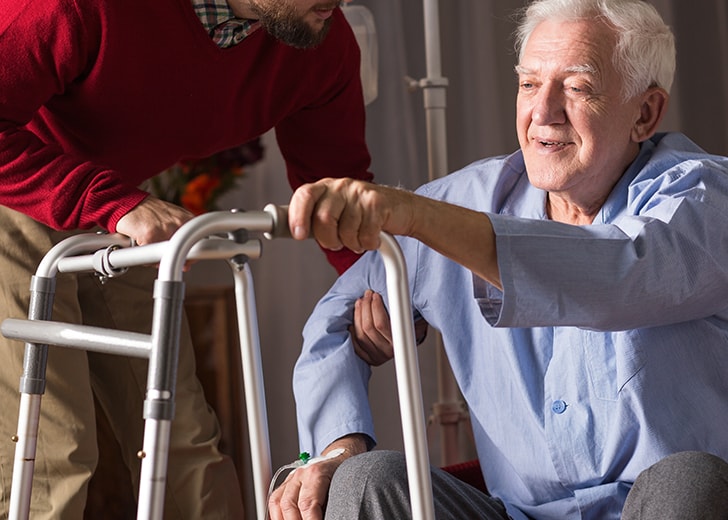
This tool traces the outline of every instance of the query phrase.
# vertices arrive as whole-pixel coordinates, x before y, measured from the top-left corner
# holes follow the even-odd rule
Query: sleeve
[[[386,271],[382,257],[376,250],[366,253],[345,273],[336,282],[329,291],[318,303],[304,327],[302,352],[295,366],[293,381],[301,449],[313,453],[318,453],[336,439],[348,434],[359,433],[369,436],[371,449],[376,443],[373,420],[368,398],[368,386],[372,368],[354,353],[349,330],[353,317],[355,301],[368,289],[381,294],[387,307],[388,301]],[[420,262],[421,242],[401,236],[398,241],[405,259],[414,317],[419,315],[417,302],[420,297],[418,280]]]
[[[343,274],[351,266],[360,258],[360,254],[354,252],[346,248],[336,251],[322,248],[329,263],[332,265],[339,275]]]
[[[317,84],[306,87],[317,89],[316,100],[304,109],[292,114],[276,125],[276,137],[286,164],[289,183],[293,190],[306,183],[329,177],[339,178],[346,177],[368,181],[373,180],[373,175],[369,170],[371,160],[365,137],[365,110],[360,73],[360,52],[352,31],[341,12],[337,8],[330,32],[321,48],[317,50],[321,55],[317,58],[326,67],[319,73],[320,79]],[[325,251],[327,258],[340,275],[360,256],[346,249],[338,252]]]
[[[94,58],[94,42],[99,38],[88,29],[95,25],[91,19],[82,22],[74,2],[38,2],[1,0],[0,5],[0,55],[13,58],[0,60],[0,177],[0,204],[15,209],[57,229],[87,228],[99,224],[107,228],[113,227],[118,219],[142,200],[146,194],[121,182],[116,173],[65,152],[61,145],[34,132],[32,121],[56,96],[73,95],[74,83],[87,74]],[[115,200],[113,208],[105,207],[102,201]]]
[[[485,317],[492,325],[505,327],[576,326],[598,330],[623,330],[662,325],[707,317],[726,312],[725,295],[728,291],[728,257],[725,246],[728,242],[728,227],[721,224],[728,220],[728,174],[725,165],[706,162],[680,165],[639,187],[632,186],[633,194],[631,207],[611,223],[586,226],[573,226],[550,221],[538,221],[491,214],[503,287],[502,292],[474,276],[475,296]]]
[[[368,252],[342,276],[318,303],[304,327],[302,351],[294,369],[293,384],[296,403],[300,450],[318,454],[334,440],[351,433],[366,434],[371,440],[371,445],[375,444],[374,426],[368,399],[368,384],[372,368],[355,354],[348,329],[353,322],[354,303],[368,288],[384,294],[384,272],[381,260],[377,252]]]

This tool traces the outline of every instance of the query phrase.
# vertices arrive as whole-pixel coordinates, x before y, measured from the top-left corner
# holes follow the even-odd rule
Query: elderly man
[[[442,333],[449,361],[469,408],[478,453],[489,494],[481,493],[436,469],[432,475],[437,518],[524,519],[723,518],[728,508],[728,376],[728,159],[709,155],[680,133],[658,134],[674,72],[674,37],[652,6],[639,0],[537,0],[524,13],[519,30],[517,129],[521,149],[508,156],[482,160],[420,189],[418,194],[354,181],[322,181],[299,189],[291,200],[289,222],[297,239],[313,234],[325,248],[376,249],[380,230],[409,237],[400,240],[409,268],[414,310]],[[366,395],[371,367],[354,352],[380,353],[387,330],[383,304],[376,294],[384,291],[383,267],[376,253],[369,253],[341,277],[313,312],[304,332],[304,346],[294,374],[301,448],[316,454],[344,448],[341,455],[292,474],[271,498],[272,518],[404,518],[409,515],[402,455],[371,450],[376,439]]]

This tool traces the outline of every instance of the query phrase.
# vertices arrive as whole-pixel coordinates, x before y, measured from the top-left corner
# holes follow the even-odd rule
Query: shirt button
[[[565,401],[561,400],[555,400],[552,404],[551,408],[553,412],[557,414],[561,414],[565,412],[567,405]]]

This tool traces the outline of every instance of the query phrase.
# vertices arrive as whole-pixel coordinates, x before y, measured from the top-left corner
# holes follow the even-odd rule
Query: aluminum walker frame
[[[259,232],[269,239],[289,236],[286,207],[269,205],[261,212],[217,211],[196,217],[185,224],[166,242],[132,247],[129,238],[118,234],[83,234],[73,236],[59,243],[45,255],[31,281],[29,320],[5,319],[0,327],[4,337],[26,341],[23,374],[20,381],[20,404],[10,502],[10,520],[28,519],[40,414],[41,397],[44,392],[48,345],[137,357],[149,360],[147,391],[144,406],[144,433],[137,519],[162,519],[171,423],[174,415],[175,384],[184,293],[183,268],[187,260],[226,259],[230,265],[234,276],[237,317],[239,328],[242,370],[250,444],[256,512],[259,520],[264,520],[268,489],[272,474],[268,427],[252,277],[247,260],[260,258],[262,249],[261,240],[248,238],[249,232]],[[405,263],[398,243],[388,234],[382,233],[380,251],[385,264],[394,348],[394,358],[413,517],[417,520],[434,520],[434,516],[424,414]],[[154,290],[154,305],[151,335],[51,321],[57,272],[95,271],[102,277],[120,276],[130,267],[159,264]]]

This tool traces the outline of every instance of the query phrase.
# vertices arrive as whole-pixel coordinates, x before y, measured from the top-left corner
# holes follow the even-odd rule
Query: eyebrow
[[[583,64],[579,65],[574,65],[566,68],[563,72],[572,73],[578,73],[589,74],[595,77],[599,75],[598,70],[593,65],[587,64]],[[517,64],[514,68],[515,72],[520,75],[522,74],[526,75],[531,74],[534,72],[532,69],[527,68]]]
[[[587,64],[583,64],[581,65],[576,65],[568,67],[564,70],[567,72],[576,73],[584,73],[589,74],[595,76],[599,76],[598,71],[593,65]]]

